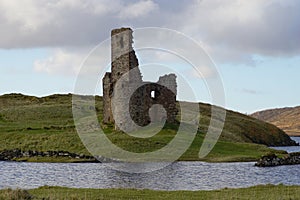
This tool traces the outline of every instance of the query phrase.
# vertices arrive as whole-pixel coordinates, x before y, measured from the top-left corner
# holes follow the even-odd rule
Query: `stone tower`
[[[111,72],[106,73],[103,79],[103,123],[114,123],[116,129],[126,130],[126,124],[129,124],[129,118],[136,124],[140,126],[144,126],[150,123],[149,109],[155,104],[162,105],[166,111],[167,116],[165,120],[170,123],[174,123],[177,113],[176,103],[177,87],[175,74],[166,75],[162,77],[160,77],[158,83],[143,82],[141,74],[138,65],[138,60],[132,46],[133,42],[132,31],[130,28],[121,28],[112,30],[111,35]],[[154,120],[161,120],[162,117],[154,111]],[[134,88],[134,91],[130,91],[130,88]],[[114,99],[114,105],[112,105],[112,99]],[[114,112],[116,116],[112,116]],[[118,123],[115,122],[116,118]],[[127,104],[123,102],[129,102]]]
[[[103,114],[103,119],[104,123],[114,123],[114,120],[112,112],[111,104],[111,100],[113,93],[113,89],[115,86],[117,80],[132,69],[135,68],[138,70],[138,61],[132,46],[133,40],[132,33],[133,31],[129,28],[122,28],[118,29],[111,30],[111,73],[109,72],[106,73],[103,79],[103,107],[104,105]],[[142,82],[142,78],[139,73],[137,77],[131,77],[132,81]]]

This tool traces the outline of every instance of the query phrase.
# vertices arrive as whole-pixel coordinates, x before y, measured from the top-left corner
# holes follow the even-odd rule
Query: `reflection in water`
[[[261,184],[277,184],[281,183],[291,185],[300,185],[300,165],[282,166],[271,168],[262,168],[254,167],[254,163],[215,163],[193,162],[176,162],[165,168],[158,171],[140,174],[136,173],[127,173],[113,170],[108,162],[104,164],[94,163],[80,163],[76,164],[64,163],[27,163],[5,162],[0,162],[0,188],[12,187],[27,188],[34,188],[45,185],[62,186],[80,188],[132,188],[143,189],[166,190],[205,190],[218,189],[226,187],[246,187]]]

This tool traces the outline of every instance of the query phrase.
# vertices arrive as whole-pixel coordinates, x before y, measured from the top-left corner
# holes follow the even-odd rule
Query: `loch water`
[[[142,189],[165,190],[208,190],[226,188],[234,188],[247,187],[262,184],[273,184],[300,185],[300,165],[281,166],[266,168],[262,168],[254,167],[254,162],[222,163],[188,162],[176,162],[160,170],[147,173],[129,173],[117,171],[112,168],[110,163],[31,163],[9,162],[0,162],[0,188],[21,188],[28,189],[46,185],[53,186],[60,186],[76,188],[131,188]],[[293,151],[300,150],[300,147],[278,147],[279,149]],[[300,138],[292,138],[299,142]]]
[[[281,147],[272,147],[272,148],[280,150],[284,150],[288,152],[288,153],[295,152],[300,152],[300,146],[285,146]],[[290,138],[300,144],[300,137],[292,137]]]

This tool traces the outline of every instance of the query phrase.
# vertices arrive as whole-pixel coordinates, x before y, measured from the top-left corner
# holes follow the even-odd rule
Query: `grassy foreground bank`
[[[226,189],[210,191],[158,191],[146,190],[124,189],[76,189],[44,186],[37,189],[27,190],[12,190],[8,189],[4,190],[0,190],[0,199],[10,200],[11,199],[45,199],[49,200],[56,199],[72,199],[76,200],[83,199],[95,200],[108,199],[147,199],[151,200],[164,199],[198,199],[196,200],[203,199],[241,199],[274,200],[278,199],[283,200],[287,199],[290,200],[300,198],[300,186],[268,185],[261,185],[247,188],[235,189]]]

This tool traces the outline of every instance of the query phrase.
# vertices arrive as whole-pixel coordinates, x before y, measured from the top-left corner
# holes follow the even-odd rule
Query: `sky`
[[[17,93],[38,96],[44,96],[57,93],[73,93],[76,79],[83,61],[94,47],[109,37],[111,29],[122,27],[131,27],[135,29],[146,27],[160,27],[178,31],[198,42],[208,54],[214,63],[223,83],[226,108],[244,113],[250,113],[265,109],[300,105],[299,79],[300,71],[300,1],[296,0],[193,0],[172,1],[164,0],[132,0],[128,1],[114,0],[8,0],[0,0],[0,94]],[[199,101],[210,103],[210,99],[199,92]],[[197,88],[197,79],[193,86]],[[176,69],[179,64],[173,63]]]

